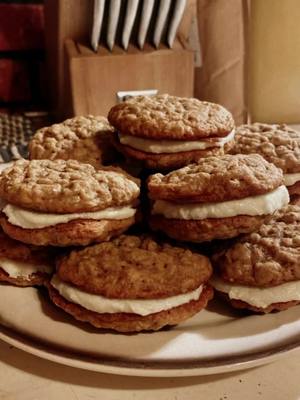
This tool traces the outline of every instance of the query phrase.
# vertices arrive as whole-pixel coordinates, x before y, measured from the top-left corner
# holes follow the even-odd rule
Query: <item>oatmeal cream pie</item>
[[[53,249],[28,245],[14,240],[7,236],[4,232],[0,231],[0,282],[6,282],[18,286],[24,286],[43,285],[45,281],[49,279],[54,270],[54,259],[55,255]]]
[[[11,237],[22,242],[37,245],[67,246],[72,245],[83,245],[107,240],[122,233],[135,222],[136,204],[139,193],[138,181],[117,170],[97,169],[90,165],[73,160],[66,161],[62,160],[18,160],[0,175],[0,195],[8,204],[3,208],[0,223],[4,231]]]
[[[245,308],[257,312],[267,313],[275,310],[280,311],[300,303],[300,206],[289,205],[277,213],[268,223],[264,224],[255,232],[237,239],[229,248],[211,257],[216,270],[216,274],[211,281],[212,285],[236,308]]]
[[[114,147],[111,142],[113,129],[105,117],[88,115],[89,116],[80,116],[65,120],[61,123],[39,129],[33,137],[29,144],[29,153],[30,159],[51,159],[49,160],[61,159],[65,160],[74,159],[84,163],[88,163],[96,167],[114,162],[117,156]]]
[[[54,303],[77,319],[88,322],[96,327],[111,329],[122,332],[137,332],[143,330],[157,330],[167,325],[175,325],[191,317],[204,308],[213,295],[212,288],[207,284],[212,272],[211,264],[208,258],[199,254],[186,249],[156,242],[151,237],[145,236],[138,237],[123,235],[111,241],[91,246],[81,250],[76,250],[61,258],[57,263],[57,272],[48,285],[49,294]]]
[[[110,110],[108,117],[110,123],[115,127],[116,131],[114,142],[116,146],[125,156],[139,161],[148,168],[159,169],[172,169],[181,167],[205,157],[212,155],[221,155],[231,147],[234,137],[234,121],[232,115],[223,107],[217,104],[200,101],[194,98],[182,98],[164,94],[155,96],[138,96],[115,106]]]
[[[259,154],[267,160],[283,170],[284,176],[284,183],[287,187],[291,196],[292,203],[300,199],[300,132],[293,129],[284,124],[280,125],[274,124],[273,125],[262,123],[255,123],[251,125],[242,125],[236,129],[236,133],[234,146],[230,151],[231,154],[251,154],[255,153]]]
[[[148,182],[149,197],[153,200],[150,219],[150,227],[155,231],[159,230],[176,239],[185,241],[200,242],[234,237],[240,234],[254,231],[277,210],[289,203],[289,194],[283,183],[283,175],[281,170],[258,155],[226,155],[218,157],[209,157],[198,162],[164,175],[159,173],[149,177]]]

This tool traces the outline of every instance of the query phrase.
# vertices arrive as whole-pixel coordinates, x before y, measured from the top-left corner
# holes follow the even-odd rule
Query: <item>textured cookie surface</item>
[[[258,229],[263,222],[270,218],[270,216],[245,216],[247,215],[223,218],[215,218],[200,220],[192,220],[168,219],[159,215],[151,215],[149,223],[152,230],[164,232],[168,236],[176,240],[200,243],[217,239],[225,239],[232,238],[244,233],[248,233]]]
[[[33,273],[27,277],[12,277],[7,274],[4,269],[1,268],[1,258],[8,259],[13,261],[22,262],[35,265],[45,265],[54,266],[55,257],[57,252],[50,248],[43,248],[27,245],[14,240],[1,231],[0,232],[0,281],[10,283],[17,286],[26,286],[41,285],[49,278],[49,274],[42,272]]]
[[[82,116],[69,119],[61,123],[39,129],[32,139],[29,145],[30,159],[51,159],[49,160],[62,159],[64,160],[73,159],[98,167],[104,162],[112,162],[115,155],[111,142],[111,138],[113,129],[106,118],[101,116]]]
[[[148,186],[149,194],[152,199],[160,199],[178,202],[219,202],[248,197],[263,194],[273,190],[282,184],[283,180],[283,176],[282,171],[258,155],[225,155],[218,157],[209,157],[198,161],[198,164],[192,164],[180,169],[173,171],[166,175],[158,174],[151,175],[148,181]]]
[[[231,113],[223,107],[217,104],[207,102],[203,102],[193,98],[183,98],[167,95],[158,95],[156,96],[139,96],[114,106],[110,111],[108,117],[109,122],[120,132],[140,137],[159,139],[164,139],[193,140],[210,137],[226,136],[234,127],[234,122]]]
[[[61,160],[33,160],[29,161],[25,160],[18,160],[11,167],[2,172],[0,179],[0,196],[8,202],[24,208],[43,212],[64,213],[96,211],[110,207],[114,207],[127,205],[134,201],[139,195],[139,187],[134,181],[128,178],[123,174],[115,171],[103,170],[97,170],[92,166],[88,164],[84,164],[74,160],[65,161]]]
[[[34,246],[27,245],[11,238],[2,231],[0,231],[0,258],[7,258],[13,260],[32,264],[37,265],[54,264],[55,252],[50,248],[46,249],[46,248],[41,249],[41,248]]]
[[[237,128],[236,127],[235,143],[230,152],[232,154],[252,154],[256,153],[261,155],[268,161],[280,168],[286,173],[293,173],[300,172],[300,132],[297,131],[285,125],[272,125],[260,123],[255,123],[251,125],[243,125]]]
[[[141,316],[136,314],[122,313],[109,314],[105,313],[102,314],[87,310],[79,305],[70,302],[65,299],[48,282],[47,286],[51,300],[58,306],[78,320],[88,322],[98,328],[112,329],[121,332],[138,332],[144,330],[158,330],[165,326],[178,324],[191,317],[206,307],[207,303],[213,296],[213,290],[209,285],[205,286],[198,300],[192,301],[186,304],[167,310],[145,316]]]
[[[0,219],[0,223],[4,231],[11,237],[22,242],[39,246],[56,246],[60,247],[71,246],[83,246],[95,243],[106,241],[113,237],[117,236],[126,231],[135,221],[134,217],[120,220],[103,220],[99,221],[95,220],[74,220],[67,223],[61,224],[39,229],[24,229],[9,223],[6,217],[2,216]]]
[[[73,251],[67,256],[61,259],[57,266],[58,274],[61,279],[74,285],[87,292],[99,294],[109,298],[134,299],[138,298],[145,299],[168,297],[192,291],[208,280],[212,271],[208,258],[185,249],[171,246],[167,244],[159,244],[148,237],[126,236],[124,235],[109,242],[103,243],[78,251]]]
[[[219,269],[221,276],[225,281],[245,285],[264,287],[268,287],[278,285],[282,283],[300,279],[300,207],[295,205],[290,205],[285,208],[277,212],[274,216],[268,223],[264,224],[255,232],[240,238],[227,250],[215,255],[213,258],[214,265]]]

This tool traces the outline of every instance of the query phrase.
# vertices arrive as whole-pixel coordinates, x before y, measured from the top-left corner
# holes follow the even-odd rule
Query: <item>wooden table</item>
[[[125,400],[129,399],[140,400],[201,400],[252,400],[256,399],[289,400],[295,400],[300,398],[300,385],[299,381],[300,369],[300,349],[279,359],[271,364],[239,372],[214,376],[182,378],[139,378],[104,374],[67,367],[38,358],[10,346],[0,340],[0,400],[58,400],[62,399],[73,400]]]

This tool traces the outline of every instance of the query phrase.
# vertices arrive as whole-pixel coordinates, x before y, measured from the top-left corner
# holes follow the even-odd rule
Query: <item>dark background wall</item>
[[[16,0],[6,1],[0,0],[0,110],[21,110],[39,109],[43,108],[47,98],[44,84],[45,76],[44,29],[44,8],[43,1],[26,0],[20,1]]]

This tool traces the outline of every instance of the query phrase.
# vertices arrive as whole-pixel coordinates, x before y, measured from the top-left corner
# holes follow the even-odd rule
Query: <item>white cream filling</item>
[[[287,186],[291,186],[295,184],[296,182],[300,181],[300,173],[291,173],[289,174],[284,174],[284,184]]]
[[[35,273],[40,272],[51,274],[53,270],[52,266],[46,265],[37,265],[29,263],[18,261],[13,260],[5,258],[0,258],[0,268],[2,268],[10,277],[15,278],[28,278],[31,274]]]
[[[60,280],[58,276],[54,275],[51,281],[52,286],[58,291],[60,295],[69,301],[85,308],[85,309],[99,313],[132,313],[144,316],[173,308],[187,303],[193,300],[198,300],[202,291],[203,287],[202,285],[193,291],[185,294],[159,299],[152,299],[148,300],[138,299],[114,299],[106,298],[102,296],[85,292]]]
[[[210,218],[221,218],[232,217],[240,215],[245,215],[254,216],[271,214],[289,203],[289,193],[285,186],[282,185],[273,191],[266,194],[250,197],[242,199],[216,203],[202,203],[178,204],[162,200],[158,200],[153,203],[152,214],[160,214],[169,219],[200,220]]]
[[[63,223],[78,219],[91,219],[95,220],[108,219],[117,220],[129,218],[135,214],[136,210],[130,207],[125,207],[107,208],[100,211],[80,213],[60,214],[42,213],[23,209],[8,203],[2,210],[7,217],[9,222],[13,225],[18,226],[24,229],[38,229]]]
[[[296,281],[284,283],[273,287],[261,288],[231,284],[224,281],[217,277],[213,277],[210,282],[213,287],[217,290],[222,292],[228,294],[230,299],[240,300],[245,302],[255,307],[265,308],[274,303],[278,303],[292,301],[296,301],[300,300],[300,281]]]
[[[208,148],[215,147],[221,147],[225,144],[233,139],[235,134],[235,130],[232,130],[227,136],[220,138],[216,138],[216,140],[191,141],[175,140],[158,140],[146,139],[124,134],[119,133],[119,139],[121,144],[127,145],[133,148],[149,153],[159,154],[164,153],[174,153],[195,150],[204,150]]]

